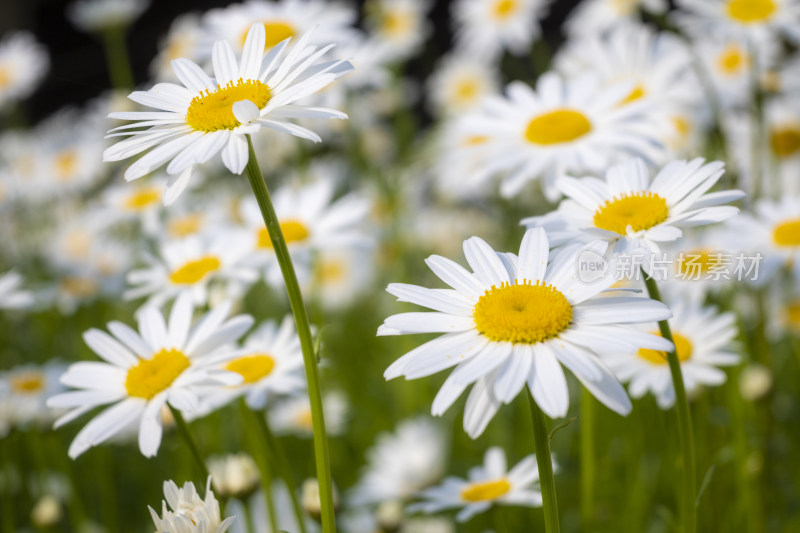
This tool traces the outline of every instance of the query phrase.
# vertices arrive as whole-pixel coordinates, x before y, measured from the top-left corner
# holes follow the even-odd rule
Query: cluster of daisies
[[[327,437],[343,440],[366,425],[353,398],[374,394],[382,377],[413,380],[451,371],[425,403],[433,414],[386,421],[397,410],[386,408],[364,455],[345,461],[359,476],[342,489],[340,519],[342,531],[455,531],[455,525],[498,505],[540,507],[543,501],[535,455],[508,458],[496,442],[482,447],[483,462],[461,477],[445,477],[453,446],[438,420],[464,396],[462,429],[472,440],[503,431],[494,421],[525,394],[551,419],[567,418],[576,383],[613,412],[625,416],[648,394],[666,411],[677,401],[666,353],[675,351],[690,398],[726,381],[726,368],[744,364],[754,378],[741,396],[755,400],[770,386],[769,358],[744,353],[738,323],[762,321],[769,343],[800,333],[800,2],[796,0],[677,0],[583,0],[567,15],[563,42],[552,54],[543,50],[543,21],[553,7],[548,0],[455,0],[448,5],[453,44],[423,77],[406,75],[436,30],[429,19],[435,3],[417,0],[369,0],[363,7],[317,0],[251,0],[174,19],[142,86],[124,86],[124,36],[152,6],[141,0],[79,0],[67,9],[70,22],[105,42],[116,86],[80,107],[65,108],[34,126],[0,131],[0,210],[3,214],[0,301],[3,319],[29,333],[25,317],[79,325],[85,347],[31,355],[31,341],[12,346],[0,370],[0,438],[83,422],[66,451],[73,459],[107,442],[134,443],[145,457],[158,456],[165,433],[184,418],[194,425],[239,402],[265,419],[280,439],[313,436],[304,362],[274,245],[243,174],[257,166],[263,172],[320,344],[327,328],[375,326],[379,337],[427,334],[423,341],[362,339],[344,332],[360,363],[350,377],[335,354],[322,360]],[[159,532],[248,531],[247,522],[313,531],[320,501],[313,479],[300,493],[277,478],[267,486],[255,457],[236,455],[211,460],[202,499],[194,485],[165,482],[162,511],[149,510]],[[0,37],[0,116],[10,125],[48,74],[48,51],[27,32]],[[36,527],[58,524],[52,500],[39,499]],[[657,279],[664,301],[649,298],[643,279]],[[385,282],[405,312],[378,295]],[[672,325],[672,340],[660,335],[659,320]]]

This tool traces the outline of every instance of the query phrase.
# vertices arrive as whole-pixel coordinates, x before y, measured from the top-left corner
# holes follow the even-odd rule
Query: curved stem
[[[317,367],[317,361],[307,313],[289,252],[265,182],[258,165],[252,141],[248,134],[247,138],[249,154],[246,172],[260,209],[282,272],[296,325],[304,360],[312,419],[315,460],[320,493],[321,513],[321,521],[323,533],[336,532],[332,493],[332,485],[330,469],[330,461],[323,415],[322,399]]]
[[[273,457],[266,446],[266,453],[254,453],[257,449],[265,449],[257,443],[258,438],[255,434],[255,430],[252,423],[246,418],[256,419],[260,417],[250,409],[242,397],[239,402],[240,410],[243,416],[243,422],[246,435],[253,451],[253,457],[258,468],[261,479],[261,483],[266,505],[267,514],[271,529],[271,531],[275,532],[279,531],[273,493],[272,489],[273,485],[273,480],[271,468],[271,463],[275,462]],[[248,502],[243,502],[246,507]],[[257,421],[253,420],[257,426]]]
[[[527,394],[530,408],[533,428],[535,450],[543,499],[543,505],[545,528],[546,533],[558,533],[560,529],[555,486],[549,437],[545,424],[544,414],[536,403],[531,394]]]
[[[171,405],[167,403],[175,421],[176,426],[181,436],[189,448],[193,456],[202,476],[202,485],[204,486],[210,476],[204,459],[184,419],[179,411]]]
[[[684,484],[682,494],[682,510],[684,526],[684,533],[696,533],[696,464],[691,416],[679,359],[675,350],[666,353],[676,398],[676,410],[678,422],[678,434],[682,455],[684,470]],[[649,296],[655,300],[663,302],[656,281],[642,270]],[[667,320],[663,320],[658,323],[660,332],[663,338],[673,341],[671,329]]]
[[[584,388],[581,393],[580,430],[580,484],[581,488],[580,499],[580,516],[583,530],[588,531],[592,529],[594,521],[595,469],[595,459],[595,400],[591,393]]]
[[[125,27],[113,27],[104,30],[102,34],[105,53],[112,85],[116,89],[132,89],[134,85],[131,67],[125,41]]]

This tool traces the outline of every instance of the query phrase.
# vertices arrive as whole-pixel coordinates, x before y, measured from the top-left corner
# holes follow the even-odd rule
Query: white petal
[[[554,349],[558,358],[599,401],[614,411],[622,415],[627,415],[633,407],[625,390],[611,371],[602,363],[598,357],[583,349],[573,345],[565,343]]]
[[[225,147],[222,151],[222,160],[224,165],[234,174],[239,175],[244,171],[249,159],[248,145],[243,135],[232,134]],[[240,120],[237,115],[237,120]]]
[[[566,416],[569,405],[569,397],[566,380],[562,368],[548,343],[533,345],[530,372],[528,379],[528,385],[534,399],[541,409],[551,418],[560,418]]]

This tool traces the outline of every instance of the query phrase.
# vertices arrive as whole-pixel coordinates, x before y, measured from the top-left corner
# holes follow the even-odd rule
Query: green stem
[[[131,67],[125,41],[125,27],[111,27],[102,32],[103,41],[109,73],[112,85],[115,89],[126,90],[132,89],[134,85]]]
[[[596,411],[595,400],[591,393],[587,389],[582,389],[580,419],[581,426],[580,431],[580,473],[581,479],[580,510],[581,522],[583,530],[588,531],[593,527],[594,516],[595,473],[596,469],[595,458],[596,435],[595,428],[595,415]]]
[[[167,402],[167,404],[173,416],[178,431],[185,442],[190,449],[192,456],[193,456],[202,476],[202,484],[204,487],[209,477],[209,473],[202,455],[184,419],[179,411]]]
[[[666,352],[676,399],[676,410],[678,422],[678,434],[682,455],[684,471],[682,498],[682,510],[684,526],[684,533],[695,533],[696,529],[696,464],[691,416],[680,364],[676,351]],[[650,298],[663,302],[656,281],[642,270]],[[661,336],[668,340],[673,341],[671,329],[667,320],[663,320],[658,323]]]
[[[555,486],[549,437],[545,424],[544,415],[530,393],[526,395],[529,401],[533,428],[535,450],[543,499],[543,508],[546,533],[558,533],[560,529]]]
[[[0,452],[2,452],[2,460],[0,464],[3,470],[5,483],[0,486],[0,502],[3,504],[0,507],[0,521],[3,533],[12,533],[16,532],[14,515],[15,508],[14,495],[12,491],[11,482],[12,477],[9,472],[13,465],[19,458],[15,460],[11,442],[15,437],[12,429],[12,432],[0,439]]]
[[[249,501],[242,500],[242,504],[245,523],[248,533],[257,533],[254,520]],[[272,531],[275,532],[280,531],[273,525]]]
[[[290,468],[288,460],[281,446],[279,441],[272,432],[267,421],[265,413],[258,413],[251,411],[255,419],[268,448],[272,453],[278,466],[278,473],[285,482],[297,520],[300,533],[306,533],[305,518],[298,496],[296,481]]]
[[[282,272],[296,325],[304,360],[312,419],[315,460],[320,492],[321,514],[321,522],[323,533],[332,533],[336,531],[332,494],[332,486],[329,455],[323,415],[322,398],[317,367],[317,360],[314,351],[309,321],[291,258],[276,214],[270,198],[266,183],[259,168],[251,138],[247,135],[249,154],[246,172],[260,209]]]

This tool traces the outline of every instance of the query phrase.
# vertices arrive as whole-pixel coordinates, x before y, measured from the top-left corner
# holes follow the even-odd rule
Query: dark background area
[[[4,35],[13,30],[24,29],[32,32],[49,50],[51,62],[50,73],[35,94],[22,104],[25,116],[35,123],[68,104],[80,105],[110,87],[101,43],[97,39],[74,28],[66,18],[65,9],[72,2],[51,0],[14,0],[0,3],[0,33]],[[217,0],[153,0],[150,6],[128,31],[127,42],[136,84],[147,84],[149,77],[148,69],[161,41],[176,17],[191,11],[200,12],[234,3]],[[407,74],[421,79],[428,74],[435,59],[450,48],[451,32],[449,21],[450,1],[434,1],[430,17],[435,28],[420,58],[412,61],[407,65]],[[550,13],[542,22],[544,37],[552,50],[561,40],[560,27],[569,12],[579,0],[555,0],[550,7]]]

